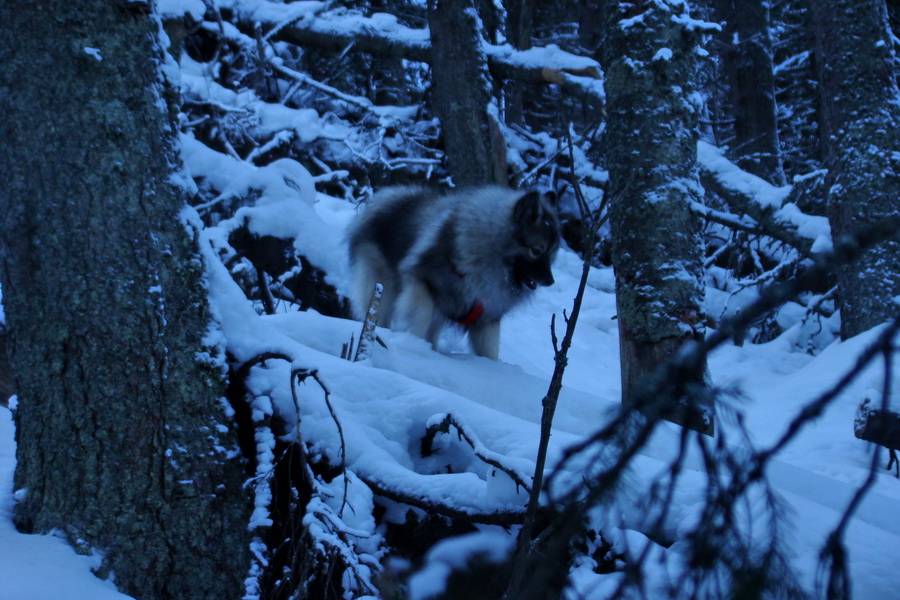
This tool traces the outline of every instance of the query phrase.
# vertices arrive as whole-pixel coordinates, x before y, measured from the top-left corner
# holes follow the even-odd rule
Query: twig
[[[272,67],[284,75],[300,83],[314,88],[350,105],[368,111],[372,111],[372,104],[368,99],[347,94],[337,89],[322,83],[304,74],[284,66],[279,58],[275,57],[269,60]]]
[[[260,289],[260,294],[266,314],[271,315],[276,315],[275,302],[269,287],[265,271],[261,267],[257,266],[256,271],[258,285]]]
[[[346,445],[342,426],[340,421],[337,416],[330,399],[330,391],[319,376],[318,369],[309,370],[304,368],[297,368],[291,371],[292,393],[297,413],[297,439],[300,440],[300,412],[299,401],[295,387],[295,382],[300,383],[309,377],[313,378],[323,391],[326,405],[332,418],[336,425],[340,441],[340,450],[341,462],[340,467],[343,478],[343,497],[341,506],[338,512],[338,516],[342,517],[344,509],[347,503],[349,482],[348,481],[346,463]]]
[[[874,484],[877,477],[878,464],[880,460],[880,446],[876,444],[873,453],[868,473],[863,485],[858,488],[844,512],[838,524],[828,537],[821,553],[821,560],[824,564],[830,557],[831,565],[829,572],[827,590],[827,599],[832,600],[850,598],[851,594],[849,587],[850,583],[847,572],[846,553],[842,540],[846,529],[852,516],[856,511],[865,496]],[[888,410],[889,406],[890,393],[892,388],[892,359],[893,349],[892,344],[893,334],[889,337],[880,337],[880,350],[884,357],[884,375],[881,406],[882,411]]]
[[[525,519],[517,541],[517,548],[509,583],[503,597],[508,600],[516,599],[527,574],[528,558],[534,546],[533,535],[543,481],[552,423],[562,385],[562,381],[567,363],[567,354],[571,345],[590,271],[594,246],[599,228],[599,219],[590,219],[586,202],[576,180],[575,192],[582,210],[583,219],[592,226],[585,231],[584,253],[581,278],[574,301],[571,315],[565,318],[566,328],[561,345],[556,348],[555,316],[552,321],[551,332],[554,349],[554,370],[547,393],[542,401],[541,432],[533,479],[533,484],[526,509]],[[570,157],[573,153],[571,134],[568,138]]]
[[[248,154],[246,161],[253,163],[256,159],[277,147],[292,140],[296,134],[295,129],[286,129],[275,133],[270,140],[261,146],[256,148]]]
[[[473,449],[475,456],[485,463],[507,474],[516,484],[524,489],[530,494],[532,487],[525,482],[524,478],[511,468],[504,465],[496,458],[489,456],[484,446],[473,432],[459,422],[454,415],[447,413],[440,422],[426,427],[426,435],[422,438],[421,451],[424,457],[430,456],[434,453],[433,443],[437,433],[448,433],[451,425],[456,428],[459,438],[465,441]]]
[[[383,285],[376,282],[366,315],[353,361],[357,362],[371,358],[372,346],[375,337],[376,325],[379,307],[383,292]]]

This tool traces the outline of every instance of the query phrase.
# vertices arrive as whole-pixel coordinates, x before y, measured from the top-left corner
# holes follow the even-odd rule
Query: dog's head
[[[560,234],[560,225],[556,207],[557,195],[553,192],[529,191],[519,198],[514,206],[511,217],[514,225],[514,233],[515,253],[512,259],[512,269],[515,282],[520,285],[532,290],[536,289],[537,285],[548,286],[555,283],[550,266],[559,246]]]

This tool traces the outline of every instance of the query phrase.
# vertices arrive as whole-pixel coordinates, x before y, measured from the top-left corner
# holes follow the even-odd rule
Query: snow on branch
[[[524,510],[506,509],[489,510],[482,512],[466,509],[453,502],[445,502],[433,497],[411,493],[401,486],[393,485],[370,476],[360,475],[360,479],[378,496],[446,517],[470,523],[507,526],[521,524],[524,517]]]
[[[229,4],[236,12],[240,22],[251,30],[256,23],[261,23],[267,31],[264,37],[297,45],[332,51],[356,50],[386,58],[399,58],[428,64],[432,63],[430,33],[427,29],[417,29],[404,26],[392,15],[377,13],[369,17],[340,10],[316,13],[310,6],[301,16],[287,22],[276,8],[284,5],[258,0],[236,0]],[[496,77],[533,83],[556,84],[569,94],[589,100],[599,105],[605,102],[600,64],[587,57],[572,54],[553,46],[520,51],[508,45],[499,46],[484,44],[490,71]],[[317,2],[302,2],[295,4],[322,5]]]
[[[458,437],[469,445],[474,452],[475,456],[485,463],[507,474],[517,486],[531,494],[531,486],[527,484],[524,477],[511,468],[502,463],[503,456],[487,449],[470,429],[459,422],[456,416],[448,414],[438,415],[431,419],[426,429],[426,434],[422,439],[422,455],[428,457],[436,451],[433,447],[435,439],[438,433],[448,434],[452,425],[457,431]]]
[[[803,255],[831,248],[830,229],[826,218],[802,213],[796,205],[787,201],[792,190],[791,186],[777,187],[741,169],[725,157],[719,149],[701,140],[698,144],[698,158],[701,182],[705,189],[719,196],[739,216],[703,207],[691,207],[695,212],[710,220],[738,230],[765,235],[796,249]]]

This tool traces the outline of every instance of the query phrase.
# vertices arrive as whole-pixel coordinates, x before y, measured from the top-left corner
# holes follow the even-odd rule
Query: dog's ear
[[[541,195],[535,189],[527,192],[517,200],[513,210],[513,221],[517,223],[537,223],[542,217],[544,207],[542,201]]]

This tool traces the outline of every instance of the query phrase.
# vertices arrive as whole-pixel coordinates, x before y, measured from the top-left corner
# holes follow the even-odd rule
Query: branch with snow
[[[371,353],[373,344],[376,338],[376,325],[379,308],[384,288],[381,283],[376,283],[366,314],[359,340],[353,360],[355,362],[371,358]]]
[[[362,475],[359,478],[378,496],[423,510],[429,513],[447,517],[462,522],[506,526],[521,524],[524,517],[524,510],[495,510],[482,512],[464,509],[454,504],[444,502],[434,497],[412,494],[397,485],[391,485],[386,482]]]
[[[720,434],[713,449],[702,435],[695,436],[708,479],[705,503],[685,550],[694,568],[683,573],[672,589],[684,587],[696,590],[733,580],[737,586],[747,573],[779,575],[759,578],[760,586],[796,590],[800,588],[795,578],[785,579],[791,571],[778,534],[779,504],[766,479],[766,467],[796,437],[799,431],[816,419],[881,353],[886,356],[885,391],[890,389],[890,358],[900,327],[900,315],[859,356],[855,365],[831,388],[803,408],[774,443],[765,448],[745,453],[746,442],[731,447]],[[647,377],[647,386],[641,390],[651,409],[642,418],[634,411],[625,411],[600,430],[566,450],[548,480],[546,489],[555,496],[550,501],[561,510],[555,532],[544,548],[543,560],[566,553],[573,535],[578,535],[593,506],[605,511],[614,488],[621,483],[633,458],[649,441],[664,415],[665,406],[682,380],[681,374],[692,369],[710,352],[809,285],[809,281],[858,257],[861,251],[900,231],[900,219],[893,219],[836,241],[834,250],[817,255],[815,268],[795,280],[763,288],[758,300],[727,321],[703,341],[679,353],[668,365]],[[840,540],[850,518],[874,480],[875,458],[864,486],[856,491],[822,551],[830,587],[836,588],[834,597],[847,597],[846,560]],[[738,523],[742,514],[761,503],[767,508],[768,547],[756,548]],[[686,432],[682,433],[681,451],[667,464],[667,490],[657,501],[655,510],[667,511],[674,483],[685,467]],[[613,597],[619,597],[631,587],[641,588],[642,563],[651,555],[648,544],[638,555],[638,562],[629,566]],[[597,467],[597,472],[584,482],[566,481],[568,466],[578,456]],[[533,559],[529,567],[537,571],[545,567]],[[660,527],[664,516],[659,516],[655,522]],[[541,574],[528,574],[540,581]]]
[[[530,485],[526,483],[525,478],[512,468],[507,466],[502,463],[503,456],[487,449],[470,429],[461,423],[455,415],[448,413],[443,415],[437,415],[430,420],[426,428],[426,432],[422,439],[421,452],[424,457],[430,456],[436,451],[433,447],[436,436],[440,433],[448,434],[451,426],[455,427],[459,439],[465,441],[472,449],[475,456],[485,463],[507,474],[517,486],[522,488],[530,494],[532,489]]]
[[[732,215],[707,208],[691,207],[694,211],[708,219],[730,227],[766,236],[795,248],[804,256],[830,248],[830,229],[826,218],[803,214],[794,204],[786,203],[791,187],[777,187],[756,176],[744,171],[724,157],[719,149],[701,140],[698,144],[698,160],[702,185],[727,203],[737,215]]]
[[[259,8],[277,4],[257,0],[253,2],[234,1],[233,6],[243,29],[251,31],[257,22],[271,29],[265,37],[298,45],[340,52],[350,50],[364,52],[386,58],[399,58],[428,64],[432,63],[430,33],[427,29],[413,29],[400,24],[393,15],[378,13],[368,17],[343,11],[316,12],[311,9],[302,17],[286,23],[273,6],[264,11]],[[571,54],[553,46],[520,51],[508,45],[498,46],[485,44],[489,69],[495,77],[532,83],[560,85],[566,93],[592,102],[601,107],[605,102],[602,84],[602,72],[599,63],[587,57]]]

